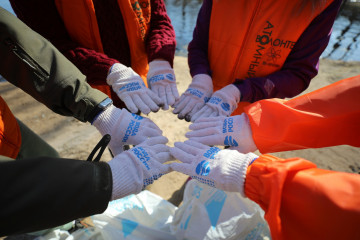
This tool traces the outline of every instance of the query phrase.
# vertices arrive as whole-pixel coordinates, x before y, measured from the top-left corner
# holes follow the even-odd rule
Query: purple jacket
[[[261,99],[274,98],[290,98],[296,96],[307,88],[312,78],[317,76],[320,56],[325,49],[329,41],[333,24],[341,5],[342,0],[334,0],[320,15],[316,17],[302,34],[294,46],[281,69],[265,77],[260,77],[241,79],[234,79],[234,85],[237,86],[241,93],[241,101],[254,102]],[[188,47],[188,61],[191,75],[202,74],[207,74],[211,76],[211,70],[208,59],[208,48],[209,28],[212,6],[212,0],[204,0],[203,4],[199,12],[196,26],[193,33],[193,38]],[[269,81],[273,82],[274,88],[271,92],[266,90]]]

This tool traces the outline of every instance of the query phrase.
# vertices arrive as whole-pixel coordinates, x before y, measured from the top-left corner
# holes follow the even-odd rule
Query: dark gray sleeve
[[[1,192],[0,203],[0,237],[29,232],[50,228],[62,225],[76,219],[102,213],[107,207],[111,197],[112,189],[112,176],[110,166],[104,162],[91,162],[80,160],[49,158],[43,158],[5,161],[0,159],[0,188]]]
[[[107,95],[91,87],[86,81],[85,76],[48,41],[28,27],[15,16],[4,9],[0,7],[0,73],[5,79],[21,89],[52,110],[57,113],[66,116],[72,116],[83,122],[92,120],[90,116],[94,116],[94,111],[99,111],[96,107],[100,102],[107,98]]]

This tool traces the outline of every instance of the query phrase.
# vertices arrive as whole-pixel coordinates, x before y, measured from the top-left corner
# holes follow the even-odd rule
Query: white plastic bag
[[[195,180],[192,180],[187,183],[184,194],[183,204],[178,208],[169,202],[163,199],[157,195],[146,190],[136,195],[132,195],[109,203],[108,207],[105,212],[91,217],[94,226],[90,228],[80,229],[70,234],[66,232],[54,231],[38,239],[45,240],[100,240],[104,239],[109,240],[119,240],[123,239],[130,240],[181,240],[186,239],[190,240],[205,239],[239,239],[241,240],[260,239],[264,240],[269,238],[268,226],[263,217],[263,212],[259,206],[247,198],[242,198],[240,194],[226,192],[210,187]]]
[[[92,216],[92,220],[96,228],[100,229],[105,239],[125,239],[129,240],[162,239],[166,240],[177,239],[170,233],[170,224],[177,208],[173,204],[146,190],[138,194],[129,196],[115,201],[110,202],[108,208],[104,213]]]
[[[270,239],[270,235],[267,223],[263,217],[264,213],[262,209],[255,203],[247,198],[243,198],[240,194],[236,193],[226,192],[210,187],[195,180],[190,180],[187,184],[184,194],[183,204],[176,210],[174,218],[171,224],[171,230],[174,236],[178,239],[188,239],[192,240],[203,239],[256,239]]]

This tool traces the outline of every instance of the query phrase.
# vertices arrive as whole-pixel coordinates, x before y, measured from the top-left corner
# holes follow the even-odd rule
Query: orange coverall
[[[265,218],[269,225],[273,239],[360,239],[360,175],[348,173],[319,169],[311,162],[300,158],[282,159],[266,154],[261,156],[249,166],[246,177],[245,188],[245,195],[259,204],[265,210]],[[315,91],[287,101],[275,99],[259,101],[247,107],[245,112],[248,116],[253,133],[253,138],[260,152],[264,153],[309,148],[318,148],[346,144],[360,148],[360,75],[351,78],[345,79]]]

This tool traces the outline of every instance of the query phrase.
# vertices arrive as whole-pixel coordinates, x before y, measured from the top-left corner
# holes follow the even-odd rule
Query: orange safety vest
[[[122,14],[125,23],[125,27],[130,47],[131,61],[131,68],[140,75],[144,81],[144,82],[147,87],[146,75],[148,71],[148,61],[145,46],[145,39],[148,32],[151,14],[151,7],[150,0],[118,0],[118,4]],[[99,52],[104,53],[94,7],[92,0],[84,0],[80,1],[68,0],[55,0],[56,5],[59,13],[71,38],[76,42],[87,48],[95,50]],[[112,89],[106,84],[102,85],[91,85],[94,87],[105,93],[111,98]]]
[[[19,152],[21,145],[21,135],[19,126],[14,116],[6,103],[0,95],[0,155],[8,157],[15,159]]]
[[[333,0],[328,0],[320,7],[313,9],[311,0],[300,10],[302,1],[286,1],[254,0],[250,1],[246,0],[214,0],[212,7],[209,34],[208,54],[214,87],[214,91],[218,90],[232,83],[237,79],[261,77],[271,74],[281,69],[287,57],[298,39],[314,18],[320,14]],[[241,114],[243,107],[250,103],[240,102],[233,115]]]

